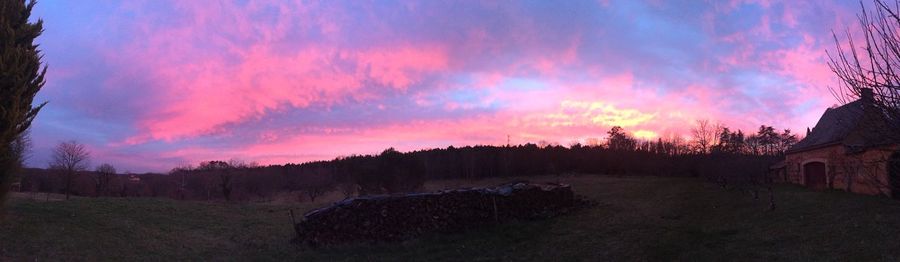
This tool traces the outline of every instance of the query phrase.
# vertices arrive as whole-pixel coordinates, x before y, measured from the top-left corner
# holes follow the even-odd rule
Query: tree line
[[[745,134],[742,130],[733,131],[721,125],[710,125],[708,121],[697,121],[690,138],[675,137],[646,140],[636,138],[620,127],[610,128],[605,143],[575,143],[565,146],[547,143],[498,146],[485,145],[418,150],[404,153],[390,148],[378,154],[339,157],[329,161],[316,161],[307,163],[263,166],[238,160],[217,160],[176,167],[166,174],[117,175],[113,165],[103,164],[89,172],[87,165],[90,155],[79,143],[71,141],[59,143],[47,170],[29,169],[21,177],[21,190],[59,193],[83,196],[132,197],[164,197],[186,200],[212,200],[241,201],[271,198],[278,194],[290,194],[298,200],[314,200],[328,192],[338,191],[347,197],[361,195],[384,194],[417,191],[427,180],[450,179],[475,179],[503,177],[571,174],[575,173],[594,174],[671,176],[701,176],[721,181],[730,173],[732,183],[755,176],[746,171],[762,172],[798,139],[789,129],[778,133],[772,126],[761,126],[755,133]],[[754,168],[738,167],[751,162],[756,163]]]

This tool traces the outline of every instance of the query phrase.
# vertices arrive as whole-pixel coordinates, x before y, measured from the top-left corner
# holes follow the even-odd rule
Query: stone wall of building
[[[851,192],[872,195],[890,195],[890,185],[887,162],[891,155],[898,148],[894,146],[869,149],[861,153],[845,154],[845,148],[843,144],[790,154],[785,156],[785,170],[787,178],[787,182],[806,186],[803,169],[803,165],[810,162],[823,162],[826,167],[826,177],[829,187],[833,189],[845,190]]]

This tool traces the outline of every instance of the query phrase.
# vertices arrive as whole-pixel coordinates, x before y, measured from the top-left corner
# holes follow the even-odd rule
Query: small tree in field
[[[31,123],[39,111],[45,105],[32,106],[32,101],[45,82],[44,77],[47,67],[41,67],[41,55],[33,42],[43,31],[41,19],[34,23],[28,21],[35,4],[34,0],[26,4],[24,0],[2,0],[0,4],[0,207],[4,202],[12,181],[12,176],[16,173],[21,159],[17,157],[12,147],[14,142],[18,138],[29,128]]]
[[[89,160],[90,154],[84,145],[74,141],[70,141],[68,142],[62,142],[56,146],[53,152],[52,161],[49,163],[50,169],[57,170],[63,173],[65,179],[64,184],[66,199],[69,199],[73,182],[77,173],[86,170],[89,165]]]
[[[303,177],[299,179],[297,187],[306,194],[306,195],[311,202],[315,202],[316,198],[324,195],[331,191],[335,188],[336,182],[327,168],[323,165],[310,168],[308,172],[304,174],[297,174]]]

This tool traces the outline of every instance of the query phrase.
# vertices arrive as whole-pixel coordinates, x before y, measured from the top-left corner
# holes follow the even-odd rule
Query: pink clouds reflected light
[[[856,5],[795,1],[788,2],[746,1],[676,4],[663,1],[470,2],[453,4],[428,1],[331,1],[327,2],[207,1],[166,1],[104,2],[91,6],[48,0],[38,5],[39,16],[46,20],[47,32],[40,40],[51,69],[47,86],[39,98],[52,101],[34,126],[35,153],[29,165],[45,166],[49,149],[55,141],[76,139],[89,145],[97,162],[112,162],[132,171],[165,171],[175,165],[213,159],[239,158],[270,164],[327,159],[342,155],[374,153],[391,146],[403,150],[482,144],[504,145],[508,134],[515,143],[547,141],[563,144],[601,137],[616,124],[644,139],[685,134],[696,119],[711,119],[737,129],[752,130],[763,124],[800,130],[812,125],[824,108],[836,102],[826,88],[836,83],[824,63],[825,49],[831,47],[830,32],[852,24]]]

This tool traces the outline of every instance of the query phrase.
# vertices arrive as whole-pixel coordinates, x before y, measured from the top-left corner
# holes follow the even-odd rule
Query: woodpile
[[[564,213],[579,204],[581,200],[577,200],[570,186],[563,184],[533,184],[525,182],[515,182],[494,187],[450,190],[431,193],[419,193],[398,195],[362,197],[344,200],[327,207],[314,210],[307,213],[301,222],[294,225],[298,238],[294,241],[315,247],[357,242],[379,242],[404,240],[429,232],[454,232],[508,221],[549,217]]]

